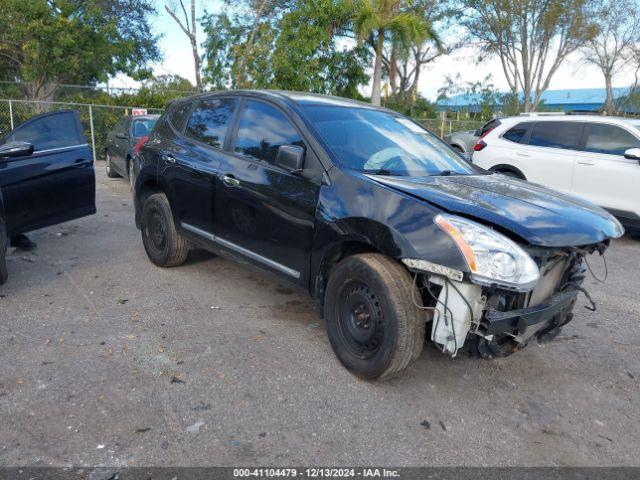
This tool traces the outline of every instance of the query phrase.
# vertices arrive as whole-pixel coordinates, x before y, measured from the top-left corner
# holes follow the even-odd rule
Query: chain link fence
[[[448,119],[443,116],[439,118],[427,119],[414,119],[419,123],[432,132],[442,138],[452,132],[474,130],[479,128],[486,123],[486,121],[480,120],[464,120]]]
[[[10,100],[0,99],[0,137],[32,117],[43,113],[60,110],[75,110],[79,112],[87,140],[93,150],[95,159],[104,159],[107,135],[122,116],[131,114],[133,107],[75,103],[57,102],[45,102],[22,100]],[[156,114],[163,113],[161,109],[148,108],[147,114]]]

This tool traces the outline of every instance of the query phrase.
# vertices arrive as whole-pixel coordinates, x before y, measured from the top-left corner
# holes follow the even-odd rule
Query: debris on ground
[[[195,434],[199,433],[201,427],[205,425],[205,421],[199,420],[201,421],[198,421],[192,425],[186,428],[186,431],[190,433]]]
[[[430,421],[424,420],[419,424],[429,430],[431,427]]]

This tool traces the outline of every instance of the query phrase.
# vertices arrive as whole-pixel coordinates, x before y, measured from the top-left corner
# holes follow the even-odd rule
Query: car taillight
[[[139,139],[134,148],[134,155],[138,155],[140,151],[143,146],[147,141],[149,137],[148,136],[144,136]]]
[[[480,140],[478,140],[478,141],[474,146],[473,150],[476,151],[480,151],[484,149],[487,145],[484,141]]]

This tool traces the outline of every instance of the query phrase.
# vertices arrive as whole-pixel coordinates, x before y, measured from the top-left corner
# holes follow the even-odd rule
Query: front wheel
[[[325,312],[327,333],[334,352],[345,367],[357,376],[371,380],[393,376],[406,368],[421,355],[425,337],[426,319],[423,311],[413,302],[412,295],[419,302],[420,296],[408,271],[397,262],[381,254],[362,254],[349,257],[338,264],[330,275],[325,295]]]
[[[169,201],[164,193],[157,193],[148,197],[143,205],[142,220],[142,238],[144,247],[149,258],[154,264],[164,267],[179,266],[186,261],[188,254],[188,241],[176,230]]]

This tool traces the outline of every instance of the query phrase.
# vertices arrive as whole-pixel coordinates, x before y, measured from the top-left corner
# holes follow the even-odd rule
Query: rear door
[[[95,213],[95,179],[92,154],[86,142],[79,115],[76,111],[59,111],[45,114],[32,118],[4,136],[0,143],[19,141],[28,142],[34,145],[34,154],[27,156],[0,160],[0,186],[4,196],[6,221],[9,236],[25,232]]]
[[[161,155],[159,167],[159,173],[171,190],[171,203],[180,226],[188,235],[193,236],[195,232],[212,232],[216,210],[215,204],[218,179],[218,168],[224,154],[222,149],[231,126],[235,110],[239,100],[229,97],[216,97],[201,99],[196,102],[186,122],[175,128],[178,132],[175,137],[161,145]]]
[[[640,139],[636,133],[617,125],[598,122],[593,122],[586,126],[584,145],[577,155],[572,193],[587,199],[624,217],[637,217],[640,213],[640,165],[637,160],[625,159],[624,154],[625,150],[632,148],[640,148]]]
[[[519,165],[527,180],[544,185],[565,193],[571,193],[572,187],[574,165],[582,129],[582,123],[573,121],[537,121],[529,130],[523,144],[514,147],[512,152],[514,164]]]
[[[220,183],[216,204],[217,212],[213,237],[215,242],[249,260],[283,275],[294,282],[307,287],[310,255],[315,222],[315,213],[320,186],[321,166],[314,154],[306,145],[302,135],[287,115],[275,105],[260,100],[246,99],[239,115],[238,125],[231,139],[231,145],[220,166]],[[283,145],[295,145],[305,148],[305,162],[302,172],[292,172],[277,166],[275,161],[278,148]]]

